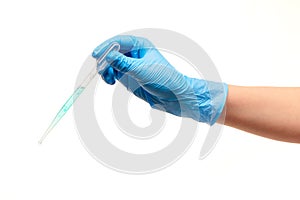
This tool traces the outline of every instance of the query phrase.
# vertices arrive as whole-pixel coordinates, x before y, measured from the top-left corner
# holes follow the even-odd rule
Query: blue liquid
[[[58,112],[57,114],[47,129],[42,137],[39,141],[40,145],[42,143],[44,139],[48,134],[56,125],[63,117],[74,103],[81,94],[84,91],[85,87],[78,87],[74,92],[68,99],[62,107]]]

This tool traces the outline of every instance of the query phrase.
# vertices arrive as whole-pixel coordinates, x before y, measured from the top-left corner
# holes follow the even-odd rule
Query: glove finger
[[[123,74],[123,76],[119,79],[118,79],[122,85],[123,84],[126,87],[128,91],[132,92],[134,95],[147,102],[151,105],[153,104],[152,97],[152,95],[145,90],[135,79],[130,76]]]
[[[114,76],[116,80],[120,80],[124,75],[125,74],[115,69],[113,69],[114,73]]]
[[[135,66],[136,59],[128,57],[127,57],[119,52],[115,51],[111,51],[106,57],[106,61],[115,69],[121,72],[122,73],[127,73],[130,75],[135,75],[136,73],[136,64]]]
[[[146,102],[149,103],[149,104],[152,108],[153,103],[154,104],[151,97],[152,97],[152,95],[146,91],[141,87],[137,88],[137,89],[133,91],[133,94]]]
[[[92,54],[93,57],[97,59],[98,58],[102,55],[105,50],[111,43],[116,42],[120,44],[120,52],[124,54],[125,54],[132,51],[133,50],[137,50],[135,51],[142,49],[152,48],[154,47],[152,43],[148,40],[144,38],[132,36],[130,35],[118,35],[114,37],[108,40],[107,40],[95,48]],[[139,54],[143,55],[144,54],[139,52],[141,51],[138,51],[138,56]]]
[[[133,49],[130,53],[132,58],[139,58],[139,50],[135,49]]]
[[[104,81],[108,84],[112,85],[116,83],[115,82],[114,69],[110,66],[108,67],[107,67],[105,71],[101,73],[99,71],[99,73]]]

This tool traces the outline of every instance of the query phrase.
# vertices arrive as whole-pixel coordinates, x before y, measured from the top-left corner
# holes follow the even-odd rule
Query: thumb
[[[126,56],[121,53],[117,51],[111,51],[106,57],[106,61],[114,68],[119,71],[123,73],[127,73],[132,74],[133,71],[134,73],[134,59]]]

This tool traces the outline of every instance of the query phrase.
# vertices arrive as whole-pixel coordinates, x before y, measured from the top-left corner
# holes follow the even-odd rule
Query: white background
[[[72,91],[77,74],[84,60],[98,44],[117,34],[134,29],[151,27],[170,29],[186,35],[202,46],[216,64],[224,82],[232,84],[243,85],[300,86],[299,72],[300,60],[300,2],[289,0],[273,1],[269,0],[249,1],[230,0],[190,1],[135,1],[50,1],[0,1],[0,72],[1,94],[0,115],[1,119],[0,132],[0,199],[132,199],[296,199],[300,197],[299,191],[300,145],[279,142],[266,139],[227,127],[223,130],[223,135],[216,148],[209,157],[201,161],[197,160],[201,146],[201,136],[197,137],[191,148],[180,160],[170,167],[157,173],[145,175],[129,175],[116,172],[101,165],[86,152],[77,135],[72,113],[67,114],[63,120],[53,131],[42,146],[38,145],[37,141],[58,109]]]

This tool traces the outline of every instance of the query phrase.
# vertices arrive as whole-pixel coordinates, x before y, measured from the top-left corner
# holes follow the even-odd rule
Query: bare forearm
[[[225,124],[257,135],[277,140],[300,143],[300,88],[287,88],[265,87],[251,87],[229,86],[229,89],[226,106],[226,117]]]

